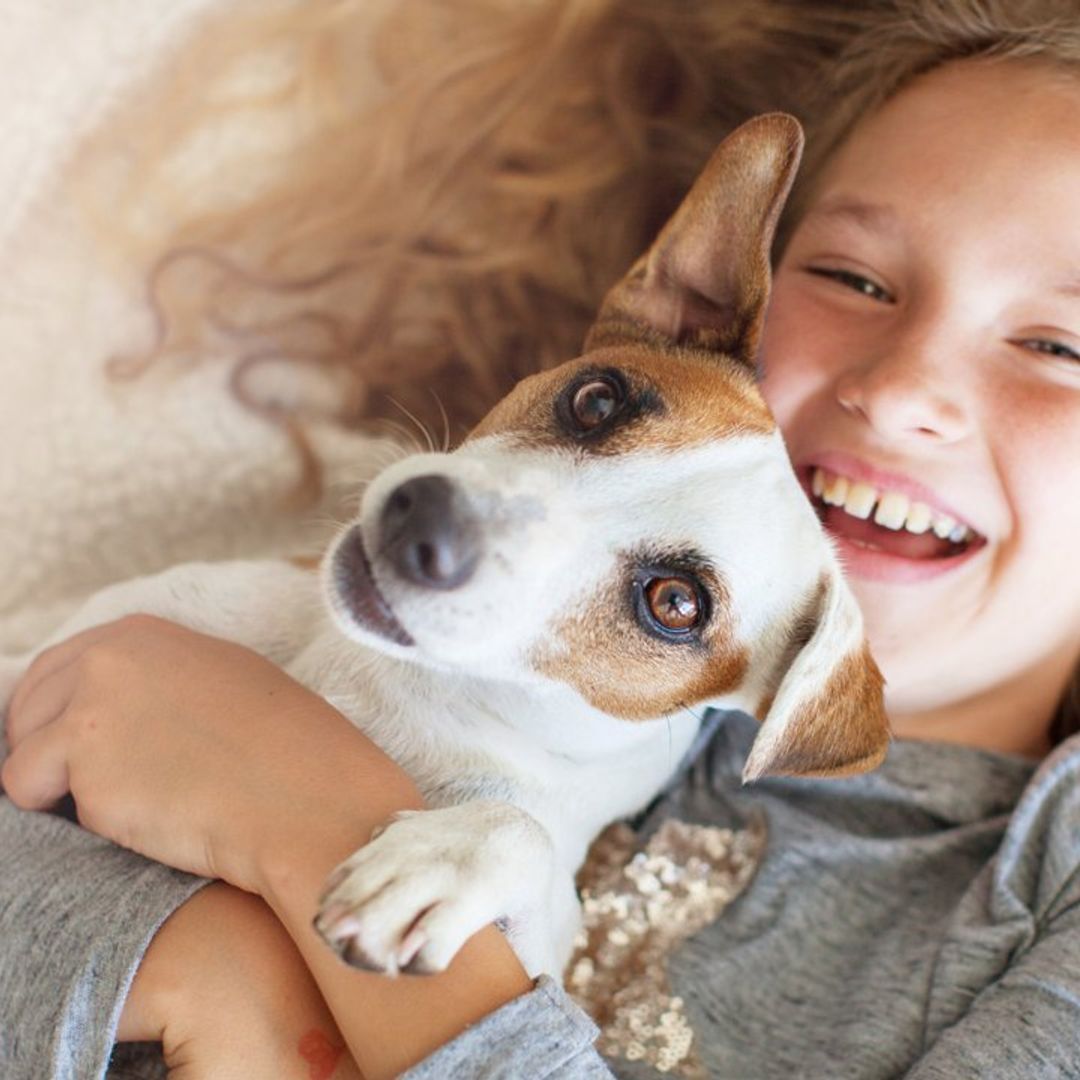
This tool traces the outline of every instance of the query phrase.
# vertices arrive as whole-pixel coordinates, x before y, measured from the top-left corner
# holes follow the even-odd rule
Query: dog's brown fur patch
[[[592,705],[610,715],[631,720],[652,719],[729,692],[742,682],[749,664],[749,650],[736,640],[729,596],[721,575],[702,573],[710,592],[712,608],[710,619],[698,641],[668,642],[653,636],[639,625],[631,601],[630,568],[624,564],[593,596],[553,628],[549,638],[553,644],[534,655],[533,664],[539,672],[573,686]]]
[[[776,425],[756,386],[753,375],[744,365],[725,357],[689,348],[663,349],[642,343],[603,347],[555,369],[526,379],[476,427],[469,439],[499,434],[535,447],[573,449],[606,456],[636,452],[674,452],[744,434],[768,435]],[[579,440],[565,430],[558,417],[557,402],[564,390],[586,370],[618,369],[628,381],[630,400],[625,419],[616,418],[608,429],[594,438]],[[648,399],[649,405],[636,410],[633,402]]]

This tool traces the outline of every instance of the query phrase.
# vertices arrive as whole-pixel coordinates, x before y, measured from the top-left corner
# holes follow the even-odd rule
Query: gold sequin
[[[577,881],[582,895],[583,924],[566,977],[567,990],[602,1028],[598,1048],[605,1057],[648,1062],[660,1073],[697,1080],[708,1076],[694,1046],[694,1035],[680,997],[672,995],[666,968],[666,957],[684,940],[713,921],[749,881],[760,858],[765,839],[763,826],[735,831],[667,820],[642,851],[635,852],[635,833],[622,823],[608,828],[593,845]]]

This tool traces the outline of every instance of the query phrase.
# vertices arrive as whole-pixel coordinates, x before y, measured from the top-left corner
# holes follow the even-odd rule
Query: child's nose
[[[909,335],[892,338],[872,355],[845,369],[835,382],[835,395],[842,408],[866,422],[880,435],[895,440],[942,443],[959,442],[969,433],[971,426],[969,410],[964,400],[963,381],[941,351],[946,346],[929,338]]]

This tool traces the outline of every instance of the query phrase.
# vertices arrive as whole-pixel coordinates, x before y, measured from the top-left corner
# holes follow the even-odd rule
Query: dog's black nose
[[[381,551],[400,575],[411,583],[430,588],[453,589],[462,585],[472,576],[480,557],[480,530],[463,497],[448,478],[438,475],[415,477],[403,483],[390,494],[381,513]]]

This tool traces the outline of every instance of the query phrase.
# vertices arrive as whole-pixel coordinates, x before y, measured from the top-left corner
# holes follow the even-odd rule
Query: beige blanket
[[[386,445],[324,426],[313,434],[332,484],[322,504],[299,513],[288,504],[299,462],[283,432],[242,409],[226,391],[227,357],[196,357],[197,363],[170,362],[129,383],[108,379],[104,369],[108,356],[140,349],[151,340],[152,326],[145,298],[145,267],[118,273],[66,191],[79,149],[140,86],[141,82],[217,8],[236,7],[221,0],[172,0],[168,3],[132,3],[127,0],[0,0],[0,329],[0,652],[20,651],[37,643],[81,597],[107,583],[191,559],[288,552],[318,547],[327,519],[341,512],[343,494],[386,456]],[[196,162],[211,178],[214,162]]]

